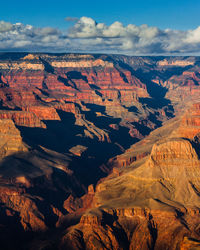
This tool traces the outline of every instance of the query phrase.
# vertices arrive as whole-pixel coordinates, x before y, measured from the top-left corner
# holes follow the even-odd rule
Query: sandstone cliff
[[[1,118],[0,123],[0,136],[1,138],[0,143],[1,141],[0,149],[0,154],[1,158],[9,155],[19,151],[25,151],[27,150],[25,145],[23,144],[22,139],[22,138],[19,131],[15,126],[12,120],[7,119],[3,120]]]

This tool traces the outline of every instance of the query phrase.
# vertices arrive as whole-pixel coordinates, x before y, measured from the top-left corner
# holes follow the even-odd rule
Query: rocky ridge
[[[141,159],[136,160],[127,166],[118,167],[106,178],[97,184],[93,196],[92,209],[84,213],[81,218],[79,224],[73,226],[67,231],[60,244],[60,248],[69,247],[69,249],[78,249],[84,246],[88,249],[92,248],[97,249],[101,248],[127,249],[192,249],[199,246],[200,235],[198,230],[199,224],[199,212],[200,200],[199,195],[200,181],[200,163],[198,154],[199,146],[198,136],[190,139],[178,137],[174,137],[174,130],[169,127],[177,128],[169,122],[161,128],[156,130],[149,137],[138,143],[138,146],[145,145],[150,137],[154,138],[160,134],[161,130],[164,131],[162,140],[159,136],[152,146],[149,155]],[[194,112],[196,115],[198,105],[193,105]]]

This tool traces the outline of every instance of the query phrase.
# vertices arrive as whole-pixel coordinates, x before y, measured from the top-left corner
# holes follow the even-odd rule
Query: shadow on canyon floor
[[[80,157],[72,156],[71,168],[77,177],[81,175],[82,183],[86,186],[92,183],[95,184],[100,178],[104,177],[108,174],[101,170],[100,166],[105,163],[111,158],[122,152],[120,147],[116,143],[121,145],[125,150],[138,140],[131,137],[128,132],[128,128],[119,126],[119,130],[115,130],[107,126],[111,123],[119,123],[120,119],[115,119],[107,117],[97,117],[91,105],[92,110],[87,113],[86,117],[89,121],[94,122],[96,126],[102,129],[108,129],[112,144],[106,141],[102,142],[95,138],[92,139],[84,136],[84,131],[85,127],[81,126],[75,125],[75,118],[73,114],[61,111],[58,111],[61,121],[45,121],[47,128],[40,128],[18,127],[22,135],[24,141],[33,148],[38,150],[38,144],[46,148],[66,155],[71,147],[78,145],[84,145],[89,149]],[[87,175],[84,174],[87,169]]]

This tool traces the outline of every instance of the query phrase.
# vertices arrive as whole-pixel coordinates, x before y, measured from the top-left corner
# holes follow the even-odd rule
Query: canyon
[[[94,54],[6,53],[0,53],[0,136],[1,140],[0,151],[0,237],[2,249],[125,249],[200,249],[200,214],[200,85],[200,57],[143,57],[116,55]]]

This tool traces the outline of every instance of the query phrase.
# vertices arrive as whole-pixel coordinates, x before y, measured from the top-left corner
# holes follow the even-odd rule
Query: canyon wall
[[[120,55],[48,54],[35,54],[23,53],[16,56],[8,53],[0,57],[0,135],[1,139],[0,156],[0,210],[2,214],[0,218],[0,238],[5,249],[21,249],[21,243],[25,249],[32,249],[40,246],[46,249],[190,249],[199,246],[200,235],[199,230],[199,189],[199,165],[200,101],[199,96],[200,70],[198,57],[132,57]],[[9,242],[9,236],[13,241]]]

